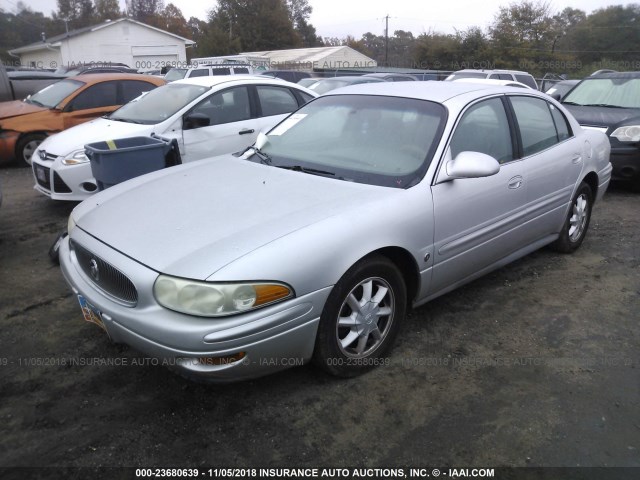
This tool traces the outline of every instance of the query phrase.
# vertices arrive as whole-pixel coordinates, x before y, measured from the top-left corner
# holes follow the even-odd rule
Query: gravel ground
[[[195,384],[160,366],[150,365],[140,353],[111,343],[100,329],[83,321],[79,305],[46,253],[74,205],[53,202],[33,190],[30,169],[2,168],[0,178],[4,195],[0,220],[0,466],[96,467],[100,466],[175,467],[221,466],[253,467],[528,466],[640,466],[640,195],[613,187],[596,207],[588,237],[580,250],[569,257],[543,249],[410,313],[387,365],[356,379],[337,380],[308,365],[255,381],[222,386]],[[128,366],[78,365],[91,359],[119,359]],[[76,365],[58,365],[74,358]]]

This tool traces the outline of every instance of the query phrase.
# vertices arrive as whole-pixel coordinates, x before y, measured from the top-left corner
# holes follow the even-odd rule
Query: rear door
[[[518,159],[517,149],[506,101],[502,95],[477,102],[467,108],[456,125],[444,161],[454,159],[460,152],[467,151],[480,152],[491,156],[500,162],[500,170],[497,174],[483,178],[444,180],[442,175],[432,188],[435,224],[434,247],[434,266],[431,287],[431,294],[452,288],[523,247],[529,240],[522,226],[527,198],[526,172],[522,161]]]
[[[530,205],[532,226],[541,237],[558,232],[562,226],[567,206],[571,199],[572,193],[582,169],[583,161],[581,147],[577,142],[564,115],[552,103],[541,98],[529,96],[510,96],[510,100],[516,120],[517,128],[522,144],[522,156],[526,169],[528,181],[527,200]]]
[[[255,89],[257,100],[257,109],[260,120],[260,124],[259,129],[256,135],[261,131],[265,132],[269,130],[292,112],[296,110],[308,100],[304,99],[299,95],[300,101],[291,89],[285,86],[267,85],[256,85]]]

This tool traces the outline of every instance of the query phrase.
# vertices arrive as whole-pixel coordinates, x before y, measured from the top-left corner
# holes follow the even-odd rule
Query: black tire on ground
[[[42,142],[47,136],[41,133],[29,133],[21,136],[16,144],[15,153],[16,160],[20,166],[31,166],[31,156]]]
[[[566,220],[559,237],[551,246],[555,250],[562,253],[571,253],[578,249],[582,243],[587,233],[591,216],[593,204],[593,193],[590,186],[586,183],[582,182],[574,195]]]
[[[375,255],[363,259],[350,268],[335,285],[328,298],[322,313],[316,339],[313,360],[315,364],[332,375],[343,377],[353,377],[379,365],[384,365],[386,360],[383,356],[388,352],[398,332],[406,312],[407,298],[405,282],[398,268],[386,257]]]

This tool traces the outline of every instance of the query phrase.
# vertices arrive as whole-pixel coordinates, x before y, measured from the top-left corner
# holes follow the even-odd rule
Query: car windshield
[[[183,69],[173,68],[168,71],[164,77],[164,78],[167,82],[171,82],[182,79],[184,78],[187,72],[187,69]]]
[[[210,87],[187,84],[177,84],[173,83],[159,87],[136,99],[124,105],[109,116],[110,119],[119,121],[146,124],[154,124],[159,123],[167,119],[207,91]]]
[[[575,87],[563,100],[563,102],[578,105],[606,106],[628,108],[640,108],[640,78],[588,78]]]
[[[48,108],[53,108],[72,93],[85,85],[85,83],[77,80],[62,80],[46,87],[25,100],[25,102]]]
[[[394,97],[362,95],[337,95],[318,98],[287,118],[268,133],[268,141],[260,150],[262,161],[277,167],[288,168],[315,173],[355,182],[399,188],[408,188],[418,183],[425,174],[442,133],[447,112],[441,104],[422,100]]]

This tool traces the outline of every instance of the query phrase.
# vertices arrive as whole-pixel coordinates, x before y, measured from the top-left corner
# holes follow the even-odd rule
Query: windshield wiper
[[[601,104],[586,104],[582,106],[594,107],[598,107],[615,108],[627,108],[625,107],[624,107],[616,105],[605,104],[599,103]]]
[[[278,168],[281,168],[315,175],[326,176],[336,177],[336,174],[333,172],[322,170],[306,167],[299,165],[293,165],[289,166],[281,165],[277,165]],[[342,178],[341,176],[336,178]]]
[[[239,157],[246,160],[250,158],[251,156],[256,155],[260,158],[260,163],[266,165],[273,165],[271,157],[267,154],[263,152],[255,146],[251,146],[238,155]]]
[[[141,121],[129,119],[112,117],[107,115],[106,114],[103,118],[112,120],[119,121],[127,123],[139,124],[143,124],[143,122]]]

